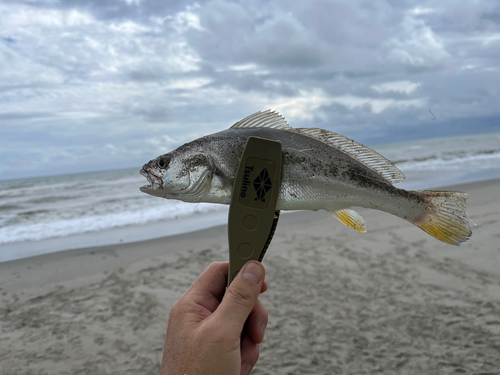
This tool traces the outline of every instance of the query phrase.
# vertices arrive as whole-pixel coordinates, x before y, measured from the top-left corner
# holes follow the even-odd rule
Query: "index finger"
[[[186,295],[189,295],[194,298],[195,302],[213,313],[220,303],[224,294],[228,276],[229,266],[229,262],[225,262],[214,262],[210,264],[204,272],[200,275],[186,292]]]

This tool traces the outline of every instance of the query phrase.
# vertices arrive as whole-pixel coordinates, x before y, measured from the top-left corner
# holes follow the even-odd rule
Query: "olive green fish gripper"
[[[236,276],[243,266],[250,260],[262,260],[274,234],[279,218],[279,212],[276,208],[281,180],[282,149],[280,142],[257,137],[249,137],[239,164],[233,189],[228,218],[229,264],[228,286]]]

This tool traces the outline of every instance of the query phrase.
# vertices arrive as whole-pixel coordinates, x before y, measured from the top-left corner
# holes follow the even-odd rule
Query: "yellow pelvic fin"
[[[335,211],[331,211],[331,214],[341,222],[346,225],[362,233],[366,233],[366,228],[364,220],[361,215],[357,212],[353,210],[348,208],[349,209],[343,209]]]

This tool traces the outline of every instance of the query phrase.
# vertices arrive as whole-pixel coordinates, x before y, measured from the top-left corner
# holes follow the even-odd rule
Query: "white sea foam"
[[[201,213],[222,209],[217,205],[203,204],[195,205],[182,202],[158,199],[139,192],[139,187],[145,183],[145,179],[137,173],[137,169],[50,177],[44,177],[14,181],[0,181],[0,244],[4,244],[25,241],[37,241],[57,237],[63,237],[82,233],[95,232],[117,227],[143,224],[178,217],[182,218]]]
[[[374,148],[379,152],[391,160],[406,175],[406,179],[402,186],[406,188],[428,188],[500,177],[500,132],[495,134],[477,135],[409,142],[379,146]]]
[[[78,234],[100,231],[113,228],[131,225],[139,225],[176,217],[189,219],[189,217],[196,213],[214,211],[221,208],[206,204],[202,204],[193,211],[193,207],[187,207],[186,203],[179,202],[177,209],[169,204],[161,208],[154,207],[139,209],[132,211],[128,211],[122,206],[122,212],[113,212],[105,214],[93,213],[74,215],[66,213],[39,215],[36,221],[31,222],[27,222],[22,225],[7,225],[0,228],[0,244],[11,243],[21,241],[37,241],[57,237],[63,237]]]

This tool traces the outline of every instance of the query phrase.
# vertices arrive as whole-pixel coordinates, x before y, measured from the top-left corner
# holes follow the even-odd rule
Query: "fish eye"
[[[169,165],[171,158],[169,155],[162,155],[157,161],[157,166],[162,169],[166,169]]]
[[[158,166],[161,168],[165,168],[166,167],[166,163],[164,159],[162,157],[158,162]]]

